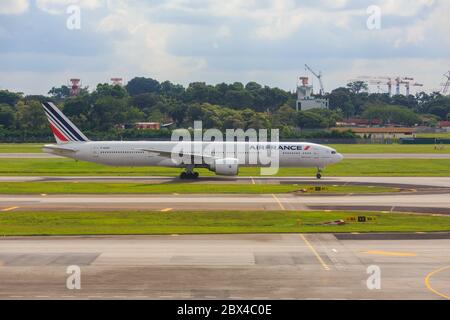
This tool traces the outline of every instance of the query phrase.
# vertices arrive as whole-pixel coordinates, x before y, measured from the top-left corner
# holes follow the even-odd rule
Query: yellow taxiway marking
[[[5,212],[12,211],[17,209],[20,207],[10,207],[8,208],[3,209],[0,211]]]
[[[428,274],[425,279],[425,284],[428,290],[446,299],[450,300],[450,296],[448,296],[434,289],[430,284],[430,280],[432,276],[445,270],[450,269],[450,266],[448,266],[436,270]]]
[[[171,208],[164,208],[166,209],[162,209],[161,212],[168,212],[174,210]]]
[[[272,194],[273,197],[283,211],[286,210],[282,203],[281,202],[275,194]]]
[[[329,271],[330,269],[330,267],[326,264],[317,251],[306,238],[304,235],[300,235],[300,236],[302,239],[310,249],[316,257],[318,261],[319,261],[322,266],[324,270]]]
[[[416,253],[400,252],[392,252],[376,250],[371,250],[373,251],[362,252],[366,254],[378,255],[387,256],[406,257],[414,257],[418,255]]]

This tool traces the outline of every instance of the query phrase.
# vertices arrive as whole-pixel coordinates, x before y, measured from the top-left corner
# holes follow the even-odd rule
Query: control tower
[[[313,92],[313,86],[309,85],[309,77],[300,77],[299,80],[300,80],[297,86],[297,96],[296,111],[304,111],[317,108],[325,109],[329,109],[329,100],[327,99],[316,98],[312,96]]]

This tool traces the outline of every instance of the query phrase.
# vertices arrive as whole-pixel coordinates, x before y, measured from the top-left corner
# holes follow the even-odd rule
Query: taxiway
[[[0,299],[274,299],[450,299],[450,236],[446,234],[427,240],[427,235],[419,235],[423,240],[414,239],[390,240],[388,235],[384,240],[363,240],[353,236],[328,235],[273,234],[267,235],[130,236],[114,237],[7,238],[0,240]],[[81,271],[81,290],[70,290],[66,288],[67,266],[78,265]],[[380,290],[366,285],[373,268],[379,268],[381,285]]]

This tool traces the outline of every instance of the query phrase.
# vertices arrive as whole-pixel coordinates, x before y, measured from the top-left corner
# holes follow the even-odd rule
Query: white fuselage
[[[183,168],[187,165],[178,162],[171,157],[146,150],[158,150],[169,153],[181,142],[174,141],[151,141],[129,142],[94,142],[70,143],[57,146],[70,148],[77,151],[66,151],[55,149],[50,149],[51,145],[44,147],[45,152],[79,160],[113,166],[128,166],[132,167],[147,166],[158,166]],[[222,142],[182,142],[188,149],[192,149],[192,154],[200,154],[195,150],[203,150],[207,147],[211,149],[212,144],[224,152],[219,158],[229,158],[246,159],[238,166],[266,166],[261,161],[253,162],[259,148],[271,148],[278,151],[279,167],[301,167],[324,168],[329,165],[340,162],[344,157],[335,150],[325,146],[309,143],[292,143],[288,142],[270,143]],[[208,167],[204,164],[198,164],[194,167]]]

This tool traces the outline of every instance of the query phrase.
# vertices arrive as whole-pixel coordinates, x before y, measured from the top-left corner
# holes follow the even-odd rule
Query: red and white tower
[[[70,86],[71,90],[70,92],[71,96],[76,96],[80,93],[81,85],[81,80],[79,79],[70,79]]]
[[[123,86],[123,78],[111,78],[111,81],[112,85],[116,85]]]

